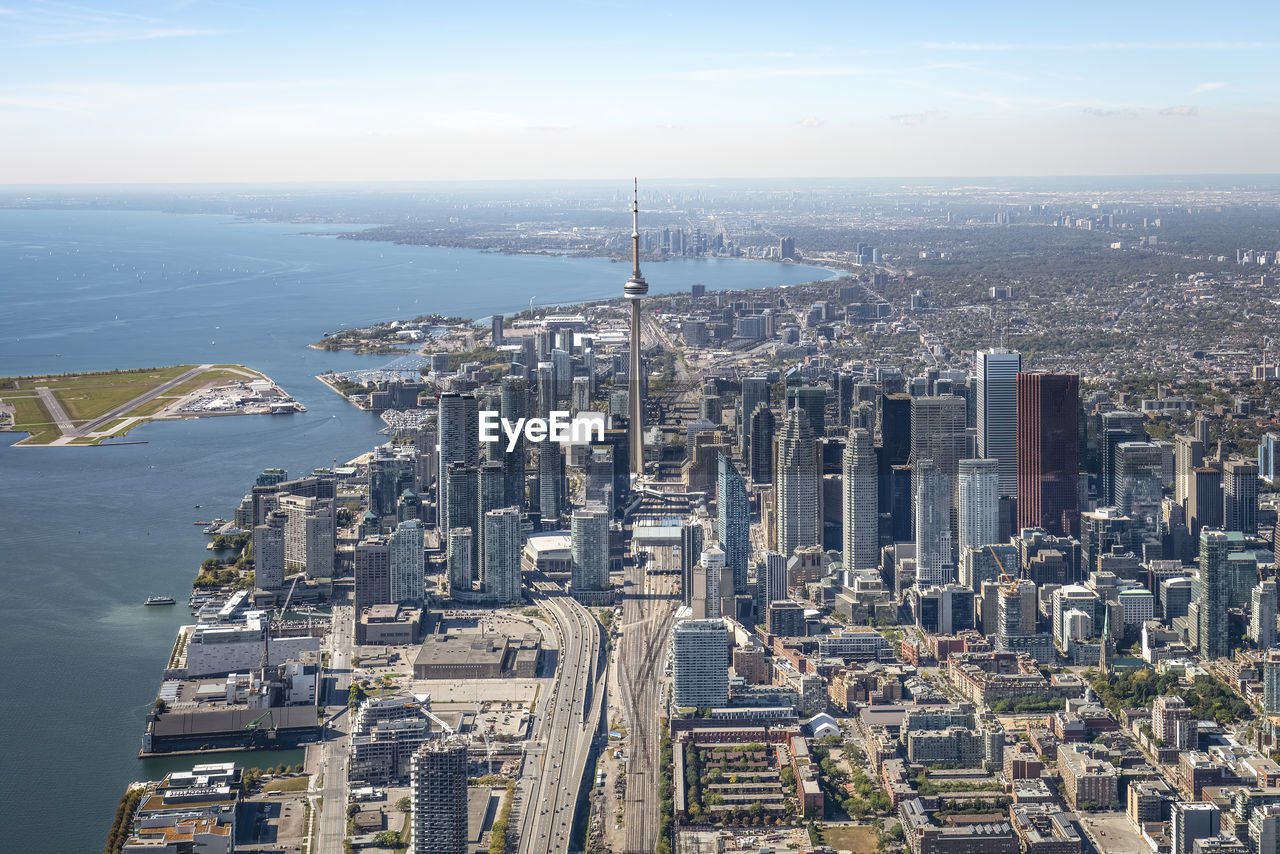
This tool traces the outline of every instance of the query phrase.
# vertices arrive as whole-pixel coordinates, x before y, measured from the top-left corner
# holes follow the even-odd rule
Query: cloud
[[[1191,90],[1189,94],[1194,95],[1226,87],[1229,84],[1225,82],[1206,82],[1198,85]]]
[[[1197,106],[1191,105],[1175,105],[1159,110],[1159,115],[1166,116],[1193,117],[1198,114]]]
[[[824,124],[824,120],[819,118],[810,116],[797,121],[797,124],[807,128],[817,128]]]
[[[1084,107],[1083,112],[1087,115],[1104,118],[1117,117],[1134,117],[1138,115],[1138,111],[1131,108],[1117,108],[1113,109],[1092,107]]]
[[[937,111],[925,111],[925,112],[891,115],[889,119],[901,125],[908,126],[913,126],[921,124],[927,120],[940,117],[941,114]]]

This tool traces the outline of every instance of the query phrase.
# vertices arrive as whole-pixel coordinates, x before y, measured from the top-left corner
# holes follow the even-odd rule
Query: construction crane
[[[274,721],[273,711],[269,709],[266,712],[246,725],[244,729],[249,735],[251,745],[258,746],[264,739],[273,740],[276,735],[276,727]],[[264,719],[268,721],[268,725],[263,728],[262,723]]]

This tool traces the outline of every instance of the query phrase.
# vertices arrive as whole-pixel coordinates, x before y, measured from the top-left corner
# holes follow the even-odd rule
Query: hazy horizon
[[[923,3],[894,10],[823,2],[783,9],[757,2],[722,8],[581,0],[547,6],[494,2],[479,15],[469,9],[323,3],[257,6],[132,1],[99,8],[50,1],[0,7],[0,119],[8,131],[0,145],[0,185],[351,183],[542,180],[615,180],[612,176],[693,174],[712,179],[777,179],[1201,175],[1269,174],[1280,124],[1274,33],[1280,18],[1274,6],[1243,2],[1219,3],[1208,18],[1201,4],[1126,5],[1091,3],[1049,9],[1009,3],[964,4]]]

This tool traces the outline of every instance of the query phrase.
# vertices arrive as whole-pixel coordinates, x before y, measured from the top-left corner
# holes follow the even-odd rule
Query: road
[[[329,707],[339,709],[325,727],[324,740],[319,746],[320,758],[317,769],[323,788],[316,789],[317,776],[313,774],[308,796],[315,811],[318,798],[322,801],[314,854],[342,854],[346,828],[348,741],[349,716],[346,705],[351,678],[354,647],[353,608],[346,605],[334,605],[331,631],[324,643],[331,659],[326,674],[334,677],[325,701]]]
[[[522,854],[549,854],[569,851],[578,801],[583,785],[590,786],[594,781],[582,781],[593,740],[599,732],[606,685],[600,623],[582,606],[566,595],[534,592],[533,599],[552,623],[559,642],[560,652],[552,694],[544,704],[537,730],[537,762],[529,776],[531,791],[521,798],[519,849]]]
[[[625,833],[624,854],[652,854],[658,841],[660,797],[659,786],[661,683],[667,645],[678,599],[676,595],[679,575],[647,575],[645,569],[633,560],[626,571],[627,586],[625,595],[619,658],[621,665],[618,677],[623,708],[629,732],[629,754],[626,772]],[[665,565],[674,559],[678,569],[678,560],[666,549],[657,551],[647,566],[651,568],[670,568]]]

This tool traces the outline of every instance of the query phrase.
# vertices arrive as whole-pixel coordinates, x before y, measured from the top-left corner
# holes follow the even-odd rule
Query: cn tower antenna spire
[[[640,268],[640,258],[638,224],[638,178],[633,178],[633,229],[632,233],[633,263],[633,269],[632,278],[635,280],[642,280]]]
[[[630,304],[630,340],[628,388],[628,438],[631,474],[636,478],[644,477],[643,426],[644,409],[642,395],[641,323],[640,300],[648,291],[648,286],[641,273],[639,260],[638,205],[638,179],[633,179],[633,230],[632,234],[633,254],[633,269],[631,278],[624,284],[624,295]]]

